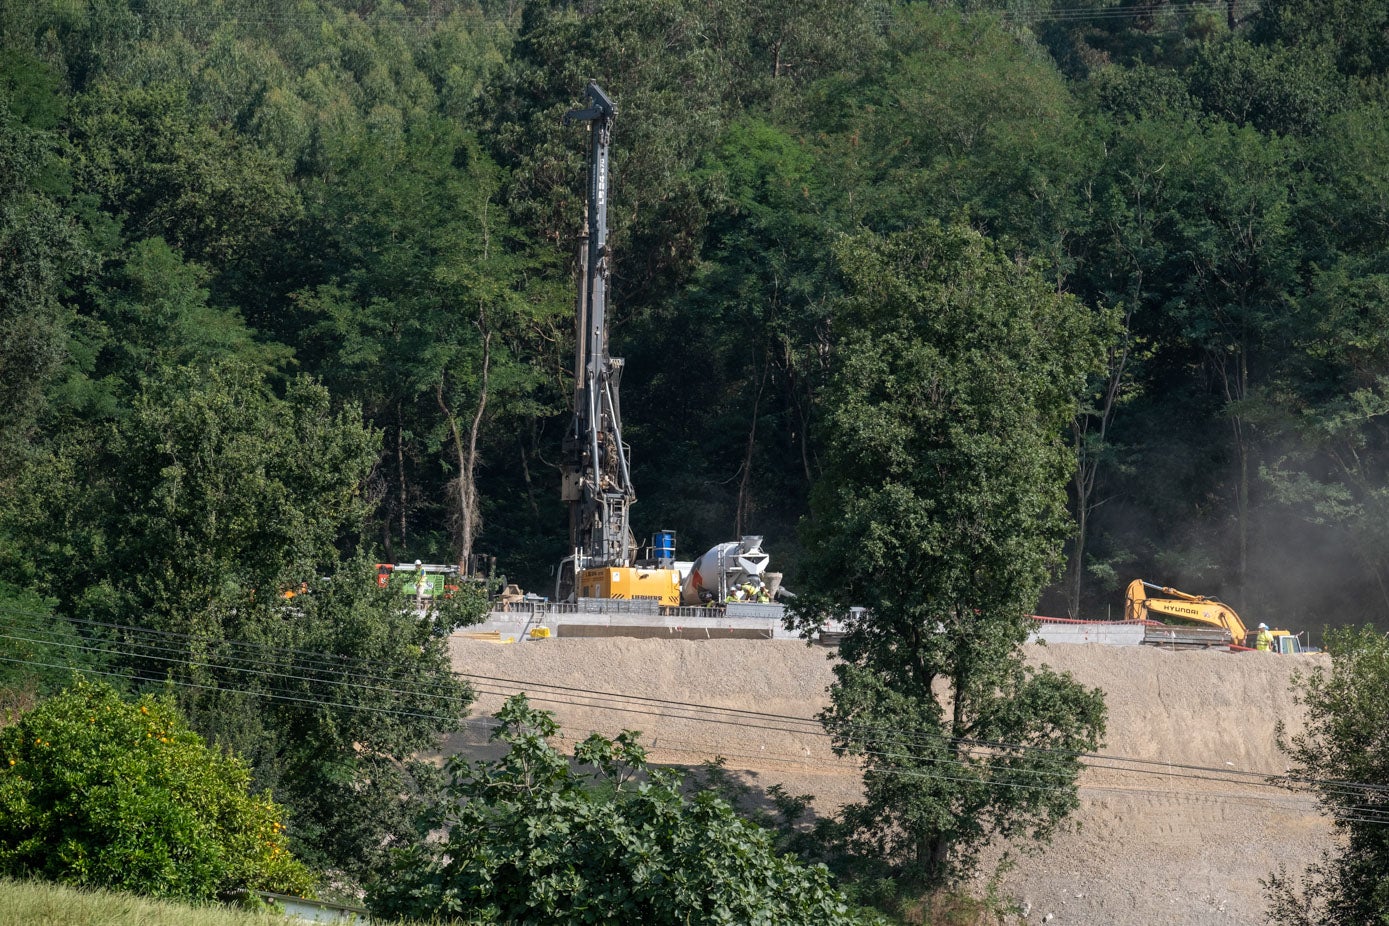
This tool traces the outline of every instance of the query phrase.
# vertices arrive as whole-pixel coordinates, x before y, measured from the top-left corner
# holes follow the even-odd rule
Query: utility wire
[[[693,716],[656,711],[645,711],[604,702],[601,699],[610,698],[665,704],[680,710],[701,710],[709,712],[749,715],[774,721],[791,721],[795,723],[818,723],[813,719],[702,705],[617,693],[550,685],[459,673],[466,678],[492,681],[513,685],[522,690],[531,691],[536,687],[549,687],[570,693],[569,697],[561,698],[532,694],[532,701],[585,707],[660,718],[664,720],[680,719],[692,721],[721,723],[779,733],[824,737],[829,735],[822,729],[798,729],[777,725],[740,723],[717,717]],[[1052,750],[1028,744],[1013,744],[988,741],[972,741],[935,734],[930,742],[903,740],[894,727],[893,743],[897,745],[938,745],[942,741],[954,742],[974,750],[970,755],[979,755],[981,749],[1030,752],[1056,753],[1072,759],[1089,759],[1083,765],[1087,768],[1101,770],[1172,777],[1177,774],[1190,780],[1228,781],[1229,777],[1249,777],[1261,779],[1254,784],[1266,787],[1285,787],[1280,784],[1268,781],[1267,774],[1234,769],[1182,764],[1097,753],[1086,753]],[[314,678],[251,668],[221,665],[204,660],[191,660],[154,656],[137,652],[115,651],[85,647],[78,647],[89,651],[191,665],[203,668],[219,668],[267,677],[331,684],[424,698],[436,698],[464,704],[456,697],[416,689],[408,690],[355,685],[344,680]],[[1362,792],[1389,790],[1383,787],[1361,783],[1350,783],[1306,780],[1324,793],[1348,795]],[[929,757],[885,751],[869,747],[879,742],[865,736],[857,751],[864,755],[890,759],[905,759],[913,761],[930,761]],[[1020,769],[1015,766],[983,763],[983,767],[1002,770],[1013,774],[1026,773],[1041,775],[1063,776],[1070,774],[1062,770]],[[119,628],[193,639],[188,635],[117,625],[102,625]],[[514,692],[483,689],[481,693],[504,697]],[[1116,762],[1152,766],[1147,769],[1102,763]],[[574,696],[600,699],[599,703],[584,702],[576,704]],[[993,753],[981,753],[987,757],[1005,759],[1010,756]],[[1225,777],[1188,774],[1191,772],[1206,772]],[[320,654],[300,650],[292,652],[315,656]],[[52,641],[51,645],[73,645]],[[51,642],[31,639],[29,642]],[[1175,769],[1181,769],[1182,773],[1173,773]],[[243,644],[257,647],[261,644]]]
[[[326,701],[320,698],[305,698],[279,693],[205,685],[192,682],[91,669],[85,673],[135,680],[157,685],[168,684],[200,690],[219,691],[265,698],[269,700],[303,705],[341,707],[345,709],[449,721],[463,725],[495,729],[502,725],[493,719],[470,719]],[[1088,792],[1172,799],[1187,802],[1212,802],[1238,806],[1253,806],[1271,803],[1295,804],[1299,799],[1228,792],[1204,792],[1196,793],[1145,788],[1115,788],[1081,784],[1080,789]],[[1025,783],[960,777],[919,769],[877,769],[876,774],[887,774],[900,778],[957,782],[992,788],[1004,787],[1047,792],[1068,792],[1068,788]],[[767,762],[816,767],[814,763],[790,754],[763,751],[759,753],[726,753],[732,757]],[[1350,816],[1332,809],[1331,815],[1340,822],[1388,823],[1389,816]],[[39,663],[0,655],[2,661],[62,669],[70,667],[54,663]],[[703,750],[673,750],[667,745],[667,751],[684,751],[692,755],[702,754]],[[693,745],[677,740],[677,745]]]
[[[467,724],[484,723],[481,720],[373,706],[326,701],[320,698],[309,698],[261,690],[232,688],[218,685],[208,685],[172,678],[142,675],[137,672],[122,672],[36,661],[7,656],[0,656],[0,661],[72,671],[85,675],[91,674],[137,681],[158,686],[168,684],[195,689],[248,695],[266,698],[270,700],[301,703],[321,707],[335,707],[349,710]]]
[[[1226,13],[1232,5],[1221,0],[1189,0],[1189,2],[1153,2],[1101,8],[1067,7],[1055,7],[1048,9],[1002,11],[1004,17],[1010,21],[1028,24],[1095,21],[1108,21],[1149,17],[1175,16],[1199,12]],[[1257,9],[1257,4],[1252,4],[1244,0],[1237,0],[1233,5],[1235,11]]]
[[[1029,775],[1041,778],[1048,777],[1069,778],[1071,773],[1061,770],[1026,768],[986,761],[975,761],[967,766],[958,756],[938,757],[892,752],[870,748],[871,741],[865,741],[859,752],[864,755],[890,760],[903,760],[928,764],[949,765],[994,771],[1007,775]],[[166,657],[153,657],[159,660],[204,668],[221,668],[242,672],[252,677],[271,678],[288,678],[328,684],[337,684],[349,689],[381,691],[378,686],[362,686],[340,679],[313,679],[262,670],[223,666],[216,666],[204,660],[183,660]],[[1230,779],[1205,775],[1195,775],[1188,772],[1173,772],[1170,765],[1160,769],[1138,769],[1100,763],[1092,760],[1080,764],[1089,769],[1165,777],[1207,781],[1230,784]],[[340,702],[325,702],[320,699],[301,698],[277,693],[254,692],[244,689],[235,689],[224,686],[192,685],[190,686],[210,690],[219,687],[223,690],[236,691],[269,697],[273,700],[285,700],[309,703],[318,703],[358,710],[377,710],[363,705],[350,705]],[[779,733],[823,735],[823,731],[811,731],[771,727],[761,724],[736,723],[737,726]],[[658,716],[665,720],[683,719],[664,714],[640,711],[605,704],[589,705],[584,706]],[[417,711],[391,711],[387,712],[403,715],[432,718],[438,721],[457,722],[459,718],[446,715],[428,714]],[[95,649],[101,653],[137,658],[150,658],[148,654],[119,650]],[[572,700],[532,696],[533,700],[574,706]],[[1006,782],[994,780],[991,784],[1000,786],[1007,785],[1011,787],[1044,787],[1040,785],[1030,785],[1017,782]],[[484,693],[504,697],[514,692],[484,689]],[[1266,780],[1253,783],[1257,786],[1273,788],[1279,786]],[[904,773],[910,770],[900,769],[891,770],[877,769],[877,773]],[[981,758],[988,759],[992,758],[1007,759],[992,753],[985,753]],[[160,679],[139,676],[139,680],[157,683]],[[30,638],[10,638],[42,643],[49,642]],[[803,757],[794,757],[789,760],[805,765]],[[1232,774],[1230,769],[1214,769],[1224,775]],[[1123,762],[1123,757],[1096,756]],[[687,720],[710,720],[702,717],[686,717]],[[759,756],[749,758],[771,758],[765,751]],[[399,690],[390,690],[395,693],[410,694]],[[1373,812],[1373,808],[1366,806],[1365,811]],[[433,693],[412,692],[428,696]],[[458,703],[458,698],[453,698],[454,703]],[[671,741],[667,735],[667,745]],[[103,673],[117,675],[120,673]],[[714,720],[713,722],[729,722]]]
[[[1270,781],[1267,774],[1227,768],[1196,766],[1096,753],[1064,752],[1026,744],[1006,744],[937,736],[932,741],[904,740],[893,730],[892,745],[940,746],[941,742],[957,742],[967,757],[1003,760],[1016,757],[1005,753],[1058,753],[1092,770],[1226,783],[1233,777],[1258,778],[1253,784],[1260,787],[1279,788],[1287,786]],[[736,722],[720,717],[640,710],[603,699],[618,698],[665,703],[679,710],[702,707],[709,711],[746,714],[770,720],[817,723],[811,719],[723,708],[562,686],[535,685],[517,680],[464,675],[471,679],[489,680],[514,685],[517,692],[480,686],[479,693],[501,697],[528,692],[532,701],[675,720],[710,722],[791,735],[829,736],[823,729],[790,728],[777,724]],[[347,688],[441,700],[466,707],[467,700],[430,691],[355,684],[343,678],[318,678],[243,666],[229,666],[207,660],[158,656],[132,651],[76,646],[80,649],[103,654],[147,659],[205,669],[236,671],[255,677],[341,685]],[[868,757],[919,762],[951,761],[963,765],[959,758],[941,759],[916,754],[885,751],[879,739],[865,736],[854,743],[851,752]],[[1012,774],[1028,774],[1040,777],[1070,777],[1067,770],[1024,768],[997,762],[975,761],[972,766]],[[1375,786],[1335,787],[1319,782],[1319,790],[1328,795],[1353,796],[1368,790],[1380,790]],[[565,697],[555,697],[533,691],[535,687],[552,687],[568,693]],[[49,642],[7,635],[0,637],[38,643]],[[1146,765],[1150,768],[1137,768],[1115,763]],[[61,642],[50,642],[55,646],[75,646]],[[158,647],[168,653],[169,647]]]
[[[304,698],[277,692],[269,692],[200,684],[191,682],[130,674],[92,670],[97,674],[126,678],[153,684],[170,683],[200,690],[217,690],[263,697],[273,701],[302,704],[310,704],[401,716],[412,716],[455,724],[496,728],[498,722],[485,720],[467,720],[460,717],[326,701],[321,698]],[[875,769],[874,774],[889,774],[902,777],[967,782],[987,787],[1023,788],[1047,791],[1067,790],[1041,784],[993,779],[964,778],[918,769],[899,768]],[[764,749],[760,754],[733,754],[737,756],[754,760],[797,764],[802,767],[816,763],[806,762],[804,757],[773,752],[769,753]],[[967,767],[958,758],[946,759],[870,751],[868,753],[891,759],[895,758],[935,764],[954,764],[963,768]],[[1332,810],[1332,816],[1346,822],[1389,823],[1389,815],[1351,817],[1345,811]],[[973,763],[972,768],[986,767],[1013,774],[1039,774],[1046,770],[1020,769],[1009,766],[1000,767],[986,763]],[[38,663],[7,657],[0,657],[5,661],[56,668],[66,668],[60,664]],[[1355,809],[1363,814],[1375,814],[1378,810],[1365,804]],[[339,680],[325,680],[330,684],[338,684],[348,689],[359,686]],[[113,652],[109,654],[139,658],[141,654],[123,651]],[[1200,777],[1183,773],[1174,773],[1166,777],[1189,779]],[[1111,770],[1133,772],[1137,770],[1102,766],[1087,766]],[[1266,796],[1243,795],[1257,801],[1277,800]],[[263,676],[268,673],[254,670],[242,670],[253,676]],[[1136,789],[1141,793],[1156,795],[1162,793],[1151,789]],[[1212,799],[1211,791],[1190,799]],[[1206,779],[1230,784],[1227,779]],[[1096,786],[1084,785],[1085,790],[1096,790]],[[1230,804],[1227,797],[1214,798]],[[508,692],[490,692],[503,697]],[[670,749],[670,738],[666,736],[667,744],[665,748]],[[1133,793],[1135,789],[1124,789],[1123,793]],[[775,732],[798,732],[779,729]]]
[[[217,26],[313,26],[362,23],[368,25],[387,23],[432,26],[447,22],[459,15],[471,20],[467,10],[413,12],[408,11],[388,12],[377,10],[365,16],[342,10],[324,10],[317,15],[276,11],[186,11],[174,13],[151,14],[134,10],[124,11],[146,25]],[[1177,0],[1170,2],[1152,2],[1102,7],[1054,7],[1019,10],[999,9],[981,11],[1018,24],[1106,21],[1182,15],[1197,12],[1227,13],[1231,9],[1245,13],[1258,9],[1258,4],[1240,0],[1230,3],[1218,0]],[[91,11],[89,3],[65,2],[51,5],[68,14],[81,14]]]

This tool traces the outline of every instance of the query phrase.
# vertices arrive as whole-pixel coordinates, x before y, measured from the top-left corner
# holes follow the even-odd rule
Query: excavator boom
[[[1228,632],[1233,645],[1245,646],[1247,630],[1240,616],[1227,605],[1215,599],[1187,593],[1135,579],[1128,587],[1126,594],[1125,620],[1166,619],[1221,628]],[[1149,590],[1155,591],[1165,597],[1148,597]]]

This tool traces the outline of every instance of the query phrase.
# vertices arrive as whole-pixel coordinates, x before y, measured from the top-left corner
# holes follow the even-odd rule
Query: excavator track
[[[1165,649],[1229,649],[1232,643],[1230,634],[1223,629],[1160,624],[1150,621],[1144,630],[1143,644],[1161,647]]]

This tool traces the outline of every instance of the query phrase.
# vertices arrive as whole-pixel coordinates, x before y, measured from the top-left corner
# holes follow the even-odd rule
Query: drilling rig
[[[562,447],[562,499],[569,507],[569,554],[560,562],[556,582],[556,601],[582,598],[653,600],[665,605],[680,604],[680,575],[673,567],[674,539],[671,531],[657,533],[650,556],[638,563],[628,515],[636,497],[630,476],[629,449],[622,441],[619,389],[624,360],[608,354],[607,303],[611,263],[607,243],[607,208],[610,191],[609,160],[612,129],[617,110],[613,100],[593,81],[585,90],[590,106],[565,114],[564,124],[587,123],[590,134],[590,172],[579,251],[576,333],[574,415]]]

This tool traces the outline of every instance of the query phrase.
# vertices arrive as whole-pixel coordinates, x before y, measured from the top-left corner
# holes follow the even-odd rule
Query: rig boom
[[[607,212],[609,192],[609,157],[613,122],[617,111],[614,103],[595,82],[588,83],[589,107],[565,114],[564,123],[588,122],[591,141],[589,187],[585,210],[585,228],[580,237],[578,298],[576,312],[575,394],[573,421],[564,441],[562,499],[569,504],[570,554],[561,565],[556,592],[561,600],[574,596],[576,575],[588,569],[630,566],[635,548],[629,522],[629,510],[635,499],[626,447],[622,439],[619,390],[623,360],[608,355],[607,300],[610,264],[607,242]]]

